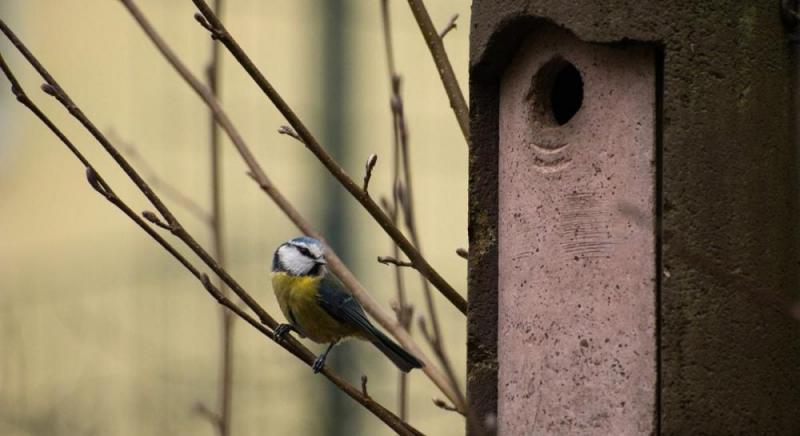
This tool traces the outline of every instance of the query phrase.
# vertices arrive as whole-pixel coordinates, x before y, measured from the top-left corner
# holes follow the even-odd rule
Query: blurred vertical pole
[[[231,409],[233,374],[233,318],[231,313],[224,308],[220,308],[221,314],[221,347],[218,406],[218,428],[220,436],[229,436],[231,432]],[[220,140],[219,127],[210,113],[210,158],[211,204],[212,254],[219,264],[226,268],[223,238],[222,183]],[[207,69],[207,78],[211,92],[218,97],[219,90],[220,55],[221,45],[212,40],[211,57]],[[222,17],[223,0],[213,0],[214,11],[217,16]],[[230,292],[220,280],[216,285],[226,295]]]
[[[321,57],[320,73],[321,87],[320,105],[322,130],[322,142],[337,161],[345,163],[349,160],[347,145],[347,127],[350,122],[348,118],[349,85],[347,68],[348,44],[346,32],[349,24],[349,6],[347,0],[329,0],[320,3],[321,21],[321,40],[319,46]],[[352,251],[349,245],[353,239],[349,233],[354,229],[346,227],[346,194],[337,183],[325,178],[321,182],[322,197],[325,201],[324,208],[323,232],[328,242],[349,265],[352,260]],[[324,408],[328,412],[323,426],[325,435],[351,435],[360,433],[352,402],[342,401],[342,393],[331,387],[327,390],[326,399],[327,403]],[[348,364],[353,358],[354,351],[349,343],[339,344],[327,362],[348,380],[356,380],[361,376],[353,371],[353,366]]]

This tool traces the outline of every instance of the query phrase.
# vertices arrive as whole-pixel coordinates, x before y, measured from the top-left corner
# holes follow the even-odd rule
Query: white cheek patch
[[[308,272],[313,266],[313,262],[309,259],[298,252],[294,247],[285,246],[280,249],[279,258],[284,267],[293,274],[298,275],[302,275]]]

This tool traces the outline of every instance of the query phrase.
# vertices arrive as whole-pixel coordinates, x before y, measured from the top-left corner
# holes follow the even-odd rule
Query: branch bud
[[[87,181],[94,190],[106,198],[111,200],[113,196],[103,185],[100,180],[98,174],[90,167],[86,167],[86,175]]]
[[[52,96],[54,97],[58,97],[58,92],[55,87],[51,85],[48,83],[43,83],[41,86],[41,90],[47,94]]]

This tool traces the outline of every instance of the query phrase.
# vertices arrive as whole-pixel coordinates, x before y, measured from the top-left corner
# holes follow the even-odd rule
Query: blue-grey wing
[[[394,342],[371,324],[360,305],[336,277],[331,274],[327,274],[320,283],[319,296],[319,304],[329,315],[340,322],[354,327],[359,331],[401,370],[407,372],[414,368],[421,368],[424,364],[401,346]]]
[[[338,321],[356,327],[371,338],[376,336],[376,330],[367,317],[363,309],[355,299],[339,280],[333,275],[329,273],[320,281],[319,296],[319,304],[329,315]]]

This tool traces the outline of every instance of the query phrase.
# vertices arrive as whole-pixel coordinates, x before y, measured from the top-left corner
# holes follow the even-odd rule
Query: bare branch
[[[462,93],[443,44],[442,38],[436,30],[429,14],[422,0],[408,0],[409,5],[435,63],[452,108],[466,142],[469,143],[469,110],[465,99]]]
[[[378,256],[377,259],[378,262],[385,265],[395,265],[399,267],[410,267],[414,268],[414,264],[410,262],[399,260],[395,258],[388,256]]]
[[[305,145],[320,161],[330,172],[370,214],[396,243],[422,274],[458,309],[465,315],[467,306],[466,300],[434,269],[414,246],[403,234],[370,196],[364,194],[360,186],[353,181],[319,143],[282,97],[271,85],[209,7],[204,0],[192,0],[213,29],[219,29],[219,39],[226,47],[289,123],[302,140]]]
[[[459,248],[456,250],[456,254],[461,257],[465,259],[468,259],[469,257],[469,251],[463,248]]]
[[[372,172],[376,164],[378,159],[376,154],[371,154],[367,160],[365,166],[365,174],[362,188],[365,194],[368,192],[368,187],[370,180],[372,176]]]
[[[451,31],[457,28],[457,26],[456,22],[459,17],[459,16],[458,12],[452,16],[447,24],[439,33],[439,38],[442,39]]]

